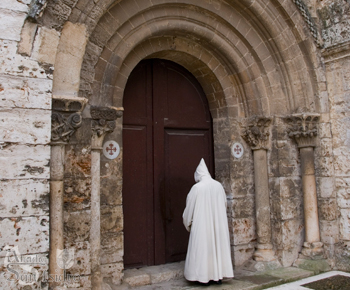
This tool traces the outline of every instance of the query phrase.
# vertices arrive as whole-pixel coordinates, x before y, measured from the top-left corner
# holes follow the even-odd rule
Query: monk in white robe
[[[195,181],[197,182],[191,189],[187,197],[186,203],[186,207],[183,214],[183,223],[190,235],[184,271],[185,278],[190,281],[197,281],[201,283],[208,283],[211,281],[216,281],[220,283],[223,278],[234,278],[231,256],[230,242],[227,217],[226,208],[227,204],[225,192],[221,184],[212,178],[203,159],[201,159],[200,163],[195,172]]]

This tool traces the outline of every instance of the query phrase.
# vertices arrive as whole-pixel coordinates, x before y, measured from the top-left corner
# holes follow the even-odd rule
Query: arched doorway
[[[187,248],[188,234],[182,224],[182,213],[185,206],[187,194],[194,182],[193,174],[202,156],[213,174],[214,165],[212,129],[212,123],[207,100],[197,80],[184,68],[172,62],[158,59],[142,60],[129,76],[124,95],[123,146],[123,199],[124,221],[124,264],[126,268],[154,265],[184,260]]]

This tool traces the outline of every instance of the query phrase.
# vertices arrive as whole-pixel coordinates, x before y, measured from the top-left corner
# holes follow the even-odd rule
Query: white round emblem
[[[103,148],[103,153],[106,158],[110,159],[114,159],[119,156],[120,151],[120,147],[118,143],[114,141],[108,141],[104,143]]]
[[[241,158],[242,157],[244,152],[244,148],[243,148],[242,144],[238,143],[234,143],[231,148],[232,155],[237,158]]]

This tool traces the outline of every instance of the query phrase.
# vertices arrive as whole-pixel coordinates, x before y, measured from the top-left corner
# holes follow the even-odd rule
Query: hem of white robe
[[[209,279],[203,279],[193,278],[189,278],[185,277],[186,280],[194,282],[197,281],[201,283],[208,283],[210,281],[217,281],[225,279],[230,279],[234,278],[234,274],[233,276],[229,276],[221,277],[216,280],[215,278]]]

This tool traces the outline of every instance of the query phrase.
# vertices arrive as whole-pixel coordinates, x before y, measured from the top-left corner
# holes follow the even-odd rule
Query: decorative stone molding
[[[90,111],[92,119],[92,130],[93,134],[92,141],[92,149],[102,149],[102,144],[105,134],[113,132],[116,126],[115,120],[123,115],[123,108],[105,107],[91,107]]]
[[[63,112],[80,112],[84,109],[86,102],[87,104],[87,99],[83,98],[75,98],[59,97],[55,96],[53,97],[52,106],[53,110]]]
[[[81,125],[82,123],[81,111],[83,110],[87,101],[85,98],[74,98],[58,97],[54,97],[52,103],[52,108],[53,112],[51,118],[52,118],[51,131],[51,141],[56,144],[63,143],[68,143],[70,138]]]
[[[57,113],[55,112],[53,113],[52,114],[52,119],[51,138],[52,142],[62,142],[66,143],[69,142],[70,137],[74,134],[77,129],[81,126],[82,122],[82,118],[80,113],[75,113],[71,114],[68,118],[65,118],[61,113]]]
[[[28,16],[33,19],[37,20],[38,17],[40,17],[43,11],[46,6],[47,2],[47,0],[32,0],[30,5],[29,8]]]
[[[308,147],[316,147],[317,125],[321,115],[314,113],[302,113],[300,114],[294,114],[290,116],[285,119],[286,122],[289,126],[287,130],[288,136],[294,139],[297,143],[299,148]]]
[[[321,39],[320,39],[317,26],[311,14],[307,5],[305,5],[304,1],[300,0],[293,0],[293,1],[298,9],[305,20],[312,35],[318,47],[322,47],[323,44]]]
[[[272,119],[271,117],[258,116],[254,116],[248,120],[248,124],[242,134],[242,138],[251,146],[252,150],[265,149],[267,150],[269,146],[269,139],[270,133],[269,129]]]

